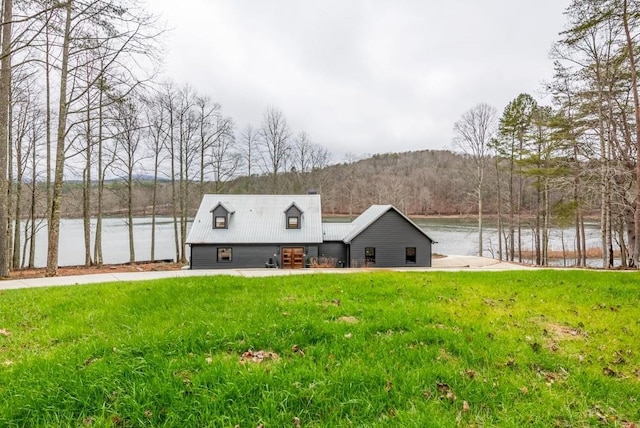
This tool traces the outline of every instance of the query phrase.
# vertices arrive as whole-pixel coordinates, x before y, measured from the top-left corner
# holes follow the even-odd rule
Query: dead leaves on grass
[[[436,386],[440,400],[445,400],[450,402],[454,402],[457,398],[448,384],[440,382],[436,382]]]
[[[250,363],[260,364],[266,361],[279,361],[280,358],[278,354],[274,352],[261,350],[257,351],[249,350],[242,354],[240,361],[241,364]]]
[[[597,419],[600,424],[604,425],[608,425],[612,424],[626,428],[638,428],[638,425],[634,422],[624,419],[614,413],[617,413],[616,409],[609,407],[605,409],[597,405],[591,408],[588,412],[588,415],[590,418]]]
[[[296,344],[295,343],[292,347],[292,352],[300,356],[304,356],[305,354],[303,350]]]
[[[627,358],[631,358],[633,355],[633,350],[618,350],[613,353],[613,360],[611,360],[608,366],[603,367],[602,372],[604,376],[611,377],[617,377],[626,378],[629,376],[623,373],[623,368],[627,363]],[[639,377],[640,368],[637,370],[632,373],[637,377]],[[614,369],[609,366],[616,366],[616,369]]]
[[[267,362],[278,362],[281,358],[279,354],[275,352],[271,351],[262,350],[254,351],[253,349],[249,349],[249,350],[243,353],[242,354],[239,362],[243,365],[247,363],[260,364]],[[299,345],[295,344],[291,347],[292,353],[301,357],[305,357],[305,352]],[[207,358],[207,363],[210,364],[211,363],[210,358]]]

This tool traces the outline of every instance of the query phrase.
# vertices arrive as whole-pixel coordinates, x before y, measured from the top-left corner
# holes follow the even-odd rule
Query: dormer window
[[[227,229],[227,217],[225,216],[215,216],[214,227],[216,229]]]
[[[232,209],[226,204],[219,202],[215,207],[211,209],[212,217],[212,225],[213,229],[228,229],[229,227],[230,216],[234,213],[234,210]]]
[[[287,219],[287,228],[290,229],[299,229],[300,227],[299,217],[297,216],[288,216]]]
[[[287,229],[301,229],[302,216],[303,212],[294,202],[285,210],[286,226]]]

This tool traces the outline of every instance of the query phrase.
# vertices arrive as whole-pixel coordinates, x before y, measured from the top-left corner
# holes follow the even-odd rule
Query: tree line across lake
[[[304,193],[312,189],[322,194],[324,213],[356,215],[373,203],[392,204],[410,215],[472,214],[478,216],[479,254],[483,254],[483,217],[491,214],[498,220],[498,258],[521,260],[523,229],[535,230],[536,263],[547,264],[549,230],[553,227],[576,227],[576,265],[586,264],[585,217],[596,215],[601,225],[603,266],[613,266],[613,253],[620,253],[623,266],[638,261],[640,240],[639,170],[640,112],[636,73],[640,5],[626,0],[573,0],[567,10],[567,29],[553,47],[556,75],[545,87],[551,105],[542,105],[527,93],[516,96],[498,115],[496,107],[481,103],[471,108],[453,125],[453,146],[460,152],[438,151],[380,154],[364,159],[352,156],[339,160],[303,130],[291,130],[281,109],[267,106],[260,123],[238,126],[216,101],[188,86],[156,78],[164,30],[139,0],[84,0],[15,2],[3,0],[0,66],[0,224],[8,233],[0,233],[0,277],[7,276],[9,270],[33,265],[36,231],[46,224],[48,236],[47,274],[57,274],[60,220],[64,215],[84,218],[85,264],[102,264],[102,217],[119,214],[129,220],[130,261],[135,261],[133,215],[172,216],[176,261],[185,261],[187,225],[203,193]]]

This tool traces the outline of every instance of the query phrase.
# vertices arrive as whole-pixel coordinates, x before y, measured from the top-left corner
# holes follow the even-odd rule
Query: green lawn
[[[0,426],[192,426],[239,427],[380,426],[418,427],[435,426],[636,426],[640,420],[640,277],[634,272],[518,271],[486,273],[388,273],[292,276],[267,278],[205,277],[0,292]]]

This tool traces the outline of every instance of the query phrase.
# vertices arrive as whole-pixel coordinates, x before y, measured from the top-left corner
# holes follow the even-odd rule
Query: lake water
[[[427,219],[413,219],[436,243],[433,247],[433,252],[445,255],[477,255],[478,247],[477,219],[464,219],[431,218]],[[576,248],[575,235],[575,227],[564,228],[564,229],[557,228],[550,230],[549,243],[549,250],[562,251],[564,242],[564,250],[573,252]],[[483,227],[483,248],[485,257],[498,257],[498,237],[497,226],[487,222]],[[586,222],[585,226],[586,248],[601,247],[601,242],[599,222]],[[522,227],[522,241],[523,251],[535,252],[534,229]],[[588,261],[591,266],[601,266],[602,262],[598,259]],[[563,260],[552,260],[551,264],[561,265]],[[575,264],[573,259],[567,259],[567,265]]]
[[[476,255],[478,246],[477,225],[475,219],[416,219],[415,221],[436,243],[432,249],[436,253],[447,255]],[[128,230],[126,220],[119,218],[108,218],[103,220],[103,254],[105,263],[127,263],[129,258]],[[59,262],[60,266],[79,265],[84,264],[83,219],[64,219],[61,221]],[[156,236],[155,259],[175,259],[175,247],[173,235],[173,224],[171,218],[156,218]],[[150,260],[151,234],[151,218],[134,218],[134,235],[136,259],[140,261]],[[550,249],[561,250],[563,240],[567,250],[573,251],[575,246],[575,231],[572,227],[563,230],[553,229],[550,238]],[[489,224],[484,230],[484,239],[485,257],[497,257],[497,229]],[[35,260],[36,266],[46,266],[47,229],[44,227],[38,231]],[[598,223],[588,223],[586,227],[587,247],[600,247],[599,227]],[[532,230],[523,230],[523,250],[534,250],[532,235]],[[95,231],[95,222],[92,222],[92,237]],[[600,260],[595,260],[592,264],[597,265]],[[574,262],[569,260],[569,265]]]
[[[103,255],[104,263],[108,264],[125,263],[129,261],[128,225],[126,219],[120,218],[105,218],[102,226]],[[84,231],[82,219],[62,219],[60,226],[59,266],[65,266],[84,265]],[[156,234],[155,259],[175,259],[176,255],[173,233],[173,222],[171,218],[156,218]],[[134,218],[134,247],[137,262],[150,260],[151,246],[151,218]],[[47,248],[47,230],[46,226],[37,232],[36,242],[35,265],[39,267],[46,266]],[[95,220],[91,224],[92,247],[93,254],[93,237],[95,233]]]

